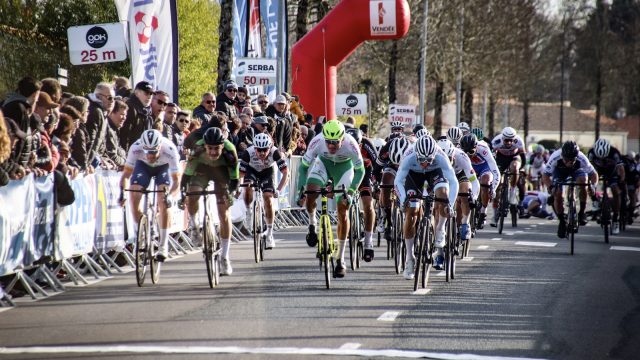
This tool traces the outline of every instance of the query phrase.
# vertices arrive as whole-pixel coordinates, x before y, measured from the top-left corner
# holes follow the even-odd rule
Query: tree
[[[233,62],[233,12],[234,0],[223,0],[221,3],[219,27],[219,44],[217,68],[218,76],[217,92],[219,93],[223,91],[223,85],[225,81],[231,78]]]

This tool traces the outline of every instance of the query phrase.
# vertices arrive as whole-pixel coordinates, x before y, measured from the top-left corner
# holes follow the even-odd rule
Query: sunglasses
[[[159,153],[159,149],[145,149],[143,150],[145,154],[150,155],[155,155]]]
[[[256,151],[260,153],[263,153],[268,151],[270,149],[266,148],[256,148]]]
[[[112,101],[114,100],[114,96],[109,95],[99,94],[99,95],[104,97],[108,100],[106,101]]]
[[[239,91],[236,89],[227,89],[227,91],[236,93]]]
[[[433,162],[433,161],[435,157],[433,156],[423,157],[421,156],[417,156],[417,161],[420,163],[429,163]]]
[[[207,100],[206,103],[212,105],[210,104],[214,104],[217,102],[214,100]]]
[[[157,100],[157,104],[161,106],[167,106],[167,103],[161,100]]]
[[[188,119],[182,118],[177,120],[180,122],[183,123],[189,123],[190,121]]]
[[[336,145],[336,146],[340,144],[340,140],[325,140],[326,144],[329,145]]]

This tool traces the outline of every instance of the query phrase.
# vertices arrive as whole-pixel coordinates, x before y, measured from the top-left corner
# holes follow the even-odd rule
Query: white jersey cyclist
[[[463,173],[467,180],[468,179],[471,184],[472,196],[473,200],[477,200],[480,190],[480,184],[477,177],[472,165],[469,156],[465,152],[458,148],[454,148],[452,157],[453,161],[453,167],[456,174],[461,174],[457,176],[460,178]]]
[[[328,150],[324,135],[321,133],[314,137],[308,145],[307,150],[302,159],[298,181],[298,187],[304,186],[307,182],[307,172],[309,182],[322,186],[326,184],[330,174],[334,175],[334,188],[339,189],[343,184],[346,190],[356,191],[364,176],[365,170],[364,163],[358,143],[352,136],[344,136],[341,147],[337,150],[335,154],[331,154]],[[330,167],[330,171],[326,170]]]
[[[578,152],[577,157],[571,168],[568,168],[562,160],[562,149],[557,149],[550,157],[544,169],[543,174],[556,178],[563,181],[562,177],[574,176],[575,177],[585,175],[589,175],[595,173],[596,171],[592,164],[589,161],[586,155],[581,152]]]
[[[159,167],[168,164],[169,173],[179,173],[179,155],[175,146],[172,141],[163,137],[160,140],[160,153],[159,157],[155,162],[151,163],[148,161],[141,140],[137,140],[129,149],[125,165],[129,167],[134,168],[138,160],[141,161],[146,165],[150,167]]]
[[[240,159],[240,171],[247,173],[250,168],[258,173],[271,168],[275,162],[279,170],[287,167],[285,159],[280,151],[274,146],[272,146],[267,157],[263,160],[259,159],[257,152],[257,148],[254,146],[250,146],[243,154]]]
[[[405,187],[405,181],[410,172],[425,174],[433,171],[440,170],[447,182],[432,184],[434,190],[441,186],[448,186],[449,191],[448,195],[449,199],[449,204],[454,204],[458,194],[458,182],[453,168],[446,154],[438,146],[433,162],[425,168],[421,167],[418,161],[414,146],[408,149],[405,153],[398,169],[394,182],[395,187],[401,203],[405,203],[407,193]],[[423,184],[415,184],[420,186]]]
[[[513,142],[510,146],[506,146],[503,140],[503,134],[497,134],[492,141],[492,147],[497,156],[512,157],[522,154],[526,154],[524,143],[521,137],[517,135],[514,137]]]
[[[501,175],[495,160],[487,144],[483,141],[478,141],[477,144],[476,151],[474,155],[469,156],[470,161],[476,173],[480,176],[489,171],[491,172],[493,176],[491,186],[491,190],[494,194],[500,182]]]

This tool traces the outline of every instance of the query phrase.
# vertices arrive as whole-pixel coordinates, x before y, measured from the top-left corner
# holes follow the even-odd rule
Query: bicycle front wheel
[[[421,272],[421,265],[427,260],[423,256],[424,252],[425,242],[426,235],[425,237],[424,229],[425,225],[423,220],[421,220],[418,229],[416,233],[418,242],[414,273],[414,286],[413,288],[415,292],[418,288],[418,284]]]
[[[157,284],[159,282],[161,263],[156,260],[155,254],[157,245],[157,241],[153,240],[151,242],[152,245],[149,248],[148,256],[150,265],[151,279],[153,284]]]
[[[333,269],[332,262],[333,264],[332,251],[329,241],[329,231],[332,231],[329,223],[327,219],[323,219],[321,226],[323,226],[322,237],[321,241],[322,241],[323,252],[321,253],[324,268],[326,288],[328,289],[330,288],[331,280]]]
[[[358,230],[356,224],[357,219],[356,214],[355,206],[351,206],[349,210],[349,218],[350,226],[348,235],[349,239],[349,249],[350,261],[351,271],[356,269],[357,244],[358,238],[357,234]]]
[[[260,254],[261,248],[262,228],[261,223],[262,216],[260,207],[257,199],[254,199],[253,204],[253,238],[254,258],[256,263],[260,262],[261,258]]]
[[[148,224],[148,220],[146,215],[142,215],[139,221],[138,233],[137,233],[135,258],[136,268],[136,278],[138,286],[142,287],[144,283],[146,274],[148,258],[148,230],[147,232]]]
[[[202,229],[203,250],[203,254],[206,266],[208,282],[211,289],[217,285],[216,278],[216,269],[215,265],[213,261],[213,241],[210,228],[211,226],[209,220],[210,220],[208,215],[205,215],[204,221]]]

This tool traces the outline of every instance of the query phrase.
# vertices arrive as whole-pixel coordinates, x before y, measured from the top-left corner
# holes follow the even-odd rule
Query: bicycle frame
[[[208,212],[207,199],[209,195],[215,195],[215,190],[202,190],[200,191],[186,192],[184,196],[203,196],[204,211],[202,227],[203,255],[205,261],[209,286],[212,288],[219,284],[220,271],[219,270],[221,248],[216,233],[215,226],[211,224]]]
[[[259,183],[255,182],[248,182],[240,185],[242,187],[250,188],[254,189],[253,200],[251,205],[254,251],[254,259],[256,263],[264,260],[265,240],[264,229],[265,221],[265,209],[262,189]]]

